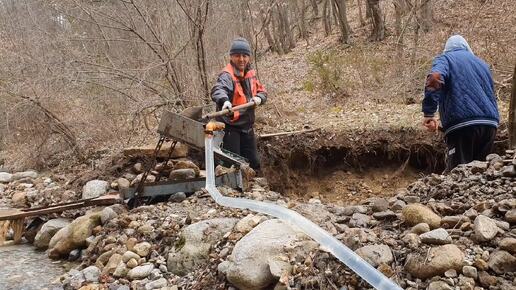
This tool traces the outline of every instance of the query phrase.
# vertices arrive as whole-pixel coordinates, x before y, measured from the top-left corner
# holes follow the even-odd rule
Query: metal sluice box
[[[164,112],[159,124],[157,132],[162,136],[182,143],[199,150],[204,150],[204,140],[205,136],[203,123],[189,117],[200,116],[199,112],[202,112],[202,107],[195,107],[193,115],[191,109],[186,109],[189,112],[180,114],[168,111]],[[154,197],[164,195],[170,195],[179,192],[191,193],[201,190],[205,185],[205,177],[175,181],[169,181],[149,183],[144,184],[140,192],[137,193],[137,185],[121,190],[121,194],[124,199],[128,199],[136,197]],[[226,186],[237,189],[243,190],[246,184],[248,163],[244,158],[235,154],[221,149],[215,146],[214,151],[215,159],[224,161],[226,164],[234,166],[234,170],[230,170],[216,177],[215,182],[217,186]]]

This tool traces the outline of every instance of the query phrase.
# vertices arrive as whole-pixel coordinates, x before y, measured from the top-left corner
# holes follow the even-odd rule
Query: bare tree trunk
[[[331,8],[329,4],[331,0],[324,0],[323,9],[323,20],[325,32],[325,36],[329,36],[331,33],[331,19],[332,15],[331,14]]]
[[[305,20],[306,14],[306,9],[305,0],[297,0],[294,2],[296,13],[298,15],[297,19],[300,38],[302,38],[306,40],[308,40],[308,32],[306,26],[306,18]]]
[[[360,24],[361,26],[365,26],[365,22],[363,16],[362,8],[362,4],[361,0],[357,0],[357,4],[359,12],[359,16]]]
[[[276,52],[279,53],[277,46],[273,37],[270,30],[270,25],[272,16],[270,12],[266,12],[265,9],[262,8],[260,12],[260,16],[262,20],[262,25],[264,34],[267,41],[272,52]]]
[[[368,0],[365,0],[366,6],[366,18],[368,19],[372,17],[371,8]]]
[[[403,18],[406,12],[407,7],[406,0],[395,0],[393,4],[395,8],[395,27],[397,39],[396,46],[396,56],[398,60],[397,71],[400,76],[403,71],[403,54],[404,32],[402,28],[403,24]]]
[[[241,36],[248,40],[250,42],[251,48],[255,46],[254,40],[252,36],[251,29],[250,21],[253,21],[247,17],[249,17],[249,15],[247,1],[239,1],[240,3],[240,7],[239,11],[240,15],[240,32]]]
[[[426,33],[430,31],[431,29],[432,21],[433,17],[432,8],[432,0],[422,0],[420,15],[421,22],[420,22],[422,30]]]
[[[384,39],[385,37],[385,27],[379,3],[379,0],[367,0],[369,4],[370,10],[371,8],[372,18],[373,28],[371,36],[371,39],[375,41],[380,41]]]
[[[350,35],[351,33],[347,18],[346,9],[346,0],[333,0],[334,6],[336,10],[338,17],[338,22],[341,33],[341,42],[347,44],[349,43]]]
[[[310,0],[310,1],[312,8],[314,16],[317,17],[319,16],[319,12],[317,0]]]
[[[415,22],[414,33],[413,44],[413,48],[411,58],[411,64],[414,65],[416,60],[417,51],[418,43],[419,38],[420,24],[417,18],[417,11],[416,6],[417,8],[419,4],[417,0],[414,4],[415,5],[412,10],[413,12],[413,17],[416,21]]]
[[[278,8],[276,7],[272,13],[271,19],[272,21],[273,35],[276,49],[277,49],[278,54],[280,54],[280,55],[285,53],[283,43],[281,40],[285,38],[282,38],[282,30],[280,26],[281,24]]]
[[[280,4],[278,8],[280,25],[282,32],[282,37],[284,46],[284,50],[287,54],[291,49],[295,47],[296,43],[292,32],[288,13],[287,8],[287,4],[288,3],[284,2]]]

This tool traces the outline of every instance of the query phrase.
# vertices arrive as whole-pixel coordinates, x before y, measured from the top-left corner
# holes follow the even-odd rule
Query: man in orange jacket
[[[230,63],[223,69],[211,91],[212,100],[217,104],[217,110],[230,109],[235,106],[250,102],[254,102],[257,106],[265,103],[267,99],[267,94],[265,88],[259,81],[256,76],[256,72],[252,68],[250,63],[251,49],[247,40],[243,38],[236,38],[232,43],[229,53],[230,55]],[[242,156],[249,160],[251,168],[259,171],[260,165],[259,157],[257,151],[256,140],[254,132],[255,108],[253,107],[244,111],[236,112],[231,116],[220,117],[219,121],[226,123],[225,135],[223,141],[223,148]]]

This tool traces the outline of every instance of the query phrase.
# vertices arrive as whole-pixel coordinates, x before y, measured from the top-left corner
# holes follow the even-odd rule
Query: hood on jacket
[[[447,41],[445,45],[444,52],[444,53],[449,52],[455,50],[463,49],[467,50],[472,53],[474,53],[473,52],[470,47],[466,40],[460,35],[452,35]]]

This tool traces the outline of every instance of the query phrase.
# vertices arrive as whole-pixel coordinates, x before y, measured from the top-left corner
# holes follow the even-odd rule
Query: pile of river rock
[[[121,204],[93,210],[74,220],[60,218],[51,220],[42,225],[35,238],[34,246],[46,250],[52,259],[76,259],[80,264],[59,279],[63,289],[333,289],[371,289],[368,284],[295,226],[274,218],[248,211],[219,207],[207,193],[200,191],[187,198],[184,194],[175,194],[166,202],[143,206],[130,210]],[[291,200],[269,189],[266,179],[255,178],[248,191],[241,193],[229,188],[220,188],[222,194],[270,202],[295,210],[323,228],[404,289],[426,289],[435,290],[458,289],[516,289],[516,166],[514,152],[508,152],[506,156],[490,155],[487,162],[476,161],[456,168],[447,175],[428,175],[388,198],[380,197],[367,200],[358,205],[340,206],[323,203],[316,198],[304,203]],[[103,189],[94,194],[103,194],[121,185],[119,179],[103,183]],[[184,161],[189,167],[179,169],[192,169],[197,176],[192,161]]]

